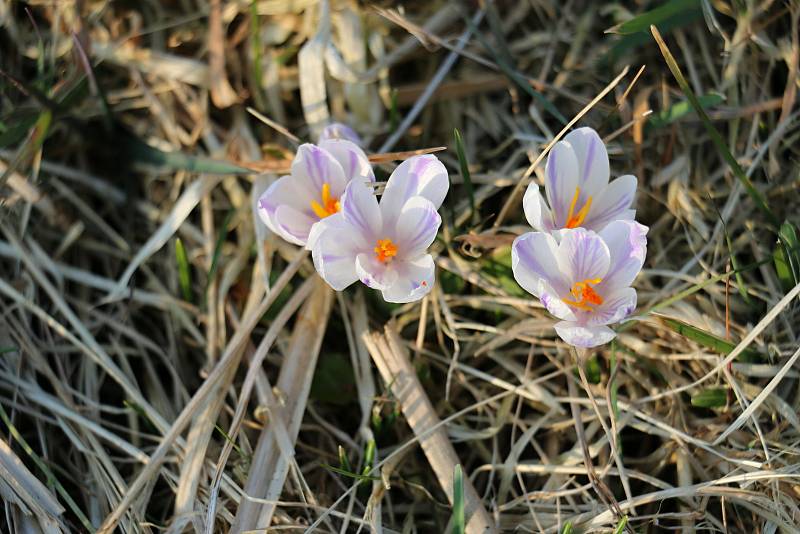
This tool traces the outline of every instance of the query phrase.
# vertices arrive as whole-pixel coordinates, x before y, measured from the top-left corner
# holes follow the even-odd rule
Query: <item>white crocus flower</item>
[[[311,228],[318,222],[338,212],[341,206],[340,199],[351,180],[363,184],[375,180],[371,164],[362,150],[353,142],[342,139],[324,139],[318,145],[304,144],[300,146],[292,163],[290,175],[281,177],[264,192],[259,201],[259,214],[264,223],[273,231],[289,242],[300,245],[306,245]]]
[[[527,291],[540,299],[547,310],[562,321],[555,324],[556,333],[566,342],[576,347],[589,348],[609,342],[617,335],[608,325],[620,322],[636,308],[637,296],[631,285],[642,268],[646,253],[646,227],[634,221],[612,221],[598,233],[582,228],[561,230],[559,242],[551,233],[531,232],[519,236],[512,245],[512,268],[516,281]]]
[[[324,280],[336,290],[342,290],[358,280],[370,287],[381,291],[384,299],[389,302],[401,303],[419,300],[430,291],[434,282],[434,260],[427,250],[435,239],[441,220],[437,212],[450,186],[445,166],[434,155],[415,156],[401,163],[390,177],[379,203],[371,187],[358,180],[351,181],[341,199],[341,211],[323,220],[314,227],[308,245],[311,249],[315,267]]]
[[[617,220],[632,220],[636,212],[630,208],[636,192],[637,180],[634,175],[624,175],[609,183],[610,171],[606,147],[595,130],[586,127],[574,130],[554,146],[548,156],[545,173],[545,188],[547,203],[542,196],[537,185],[533,183],[528,186],[522,203],[527,220],[536,230],[549,232],[580,227],[600,232],[608,223]]]
[[[359,135],[350,127],[342,123],[334,122],[325,127],[320,135],[319,140],[320,142],[332,139],[342,139],[350,141],[361,147],[362,145],[362,141]]]

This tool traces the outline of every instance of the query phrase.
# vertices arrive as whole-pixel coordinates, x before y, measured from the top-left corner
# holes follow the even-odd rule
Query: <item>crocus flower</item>
[[[341,200],[341,212],[324,219],[314,227],[309,242],[315,267],[324,280],[336,290],[342,290],[358,280],[370,287],[381,291],[384,299],[389,302],[401,303],[419,300],[430,291],[434,281],[434,260],[427,250],[434,240],[441,222],[437,210],[443,201],[449,186],[447,172],[444,166],[434,155],[424,155],[410,158],[399,165],[390,177],[379,203],[372,188],[360,180],[351,180]]]
[[[317,145],[305,144],[300,146],[292,163],[290,175],[281,177],[266,190],[259,200],[259,214],[264,223],[273,231],[289,242],[300,245],[306,245],[312,225],[338,212],[341,208],[341,197],[348,183],[354,180],[360,183],[375,181],[371,165],[363,151],[353,142],[342,139],[325,139]]]
[[[319,142],[332,139],[341,139],[348,140],[360,146],[362,145],[362,141],[359,135],[350,127],[342,123],[338,123],[334,122],[325,127],[319,137]]]
[[[604,143],[592,128],[584,127],[574,130],[554,146],[548,156],[545,173],[546,203],[535,183],[529,185],[523,198],[523,206],[527,220],[537,230],[547,232],[581,227],[598,232],[613,220],[633,220],[636,211],[629,208],[633,202],[638,180],[633,175],[624,175],[609,183],[610,170],[607,152]]]
[[[519,236],[512,245],[512,268],[516,280],[524,289],[540,299],[547,310],[561,321],[555,324],[556,333],[566,342],[576,347],[589,348],[609,342],[616,334],[608,325],[620,322],[636,308],[637,296],[631,284],[642,268],[646,253],[646,235],[648,228],[634,221],[617,220],[608,224],[599,233],[581,228],[561,230],[559,242],[551,233],[531,232]]]

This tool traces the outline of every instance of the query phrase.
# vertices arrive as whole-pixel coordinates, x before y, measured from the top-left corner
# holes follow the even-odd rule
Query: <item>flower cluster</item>
[[[419,300],[430,291],[434,282],[434,260],[428,252],[442,222],[437,211],[447,194],[449,181],[445,167],[434,155],[415,156],[401,163],[392,174],[379,201],[376,196],[372,166],[359,145],[360,139],[350,128],[336,123],[325,129],[318,143],[300,145],[291,167],[291,174],[278,179],[260,198],[259,213],[266,226],[286,240],[310,249],[317,273],[333,288],[340,291],[357,281],[381,292],[385,301],[401,303]],[[631,285],[642,268],[646,253],[648,229],[635,221],[632,207],[637,185],[636,177],[627,174],[610,182],[609,159],[603,142],[591,127],[574,130],[552,148],[545,168],[545,197],[535,183],[529,186],[522,201],[526,218],[535,231],[521,235],[512,244],[512,270],[521,287],[540,299],[547,310],[560,320],[554,327],[561,339],[575,346],[586,348],[606,343],[617,334],[608,326],[626,319],[636,307],[637,295]]]
[[[540,299],[547,310],[561,321],[555,325],[556,333],[565,341],[577,347],[588,348],[609,342],[617,334],[608,326],[626,318],[636,307],[637,295],[631,284],[643,266],[646,253],[646,227],[634,221],[635,211],[631,209],[637,184],[636,178],[628,174],[609,183],[609,162],[605,145],[592,128],[581,128],[572,132],[554,146],[548,157],[545,171],[546,203],[535,183],[529,186],[522,202],[527,220],[536,231],[520,235],[512,244],[512,268],[516,280],[524,289]]]
[[[449,181],[445,166],[433,155],[415,156],[401,163],[391,175],[379,202],[375,195],[373,170],[364,152],[351,139],[359,139],[349,128],[337,125],[325,129],[318,145],[304,144],[299,147],[288,176],[281,177],[266,190],[259,202],[259,216],[270,229],[288,241],[311,249],[315,268],[323,279],[336,290],[342,290],[358,280],[370,287],[381,291],[384,299],[390,302],[403,303],[419,300],[430,291],[434,282],[434,260],[427,250],[435,238],[441,221],[437,211],[447,194]]]

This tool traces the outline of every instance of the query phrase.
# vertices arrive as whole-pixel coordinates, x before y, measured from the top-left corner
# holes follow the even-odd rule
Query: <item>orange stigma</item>
[[[566,222],[565,227],[570,229],[578,227],[582,224],[586,217],[592,203],[592,198],[590,195],[583,207],[575,215],[574,213],[580,193],[580,187],[576,187],[576,190],[572,200]]]
[[[397,254],[397,246],[389,239],[378,239],[377,245],[374,249],[377,259],[382,263],[386,263],[392,260]]]
[[[576,300],[562,299],[562,301],[571,306],[586,311],[592,311],[594,306],[603,304],[603,298],[591,287],[603,281],[599,279],[587,279],[581,282],[576,282],[571,289],[571,293]]]
[[[311,201],[311,207],[315,214],[321,219],[325,218],[340,211],[341,207],[340,202],[337,198],[331,196],[330,191],[330,184],[324,183],[322,187],[321,196],[322,194],[322,202],[321,204],[316,201]]]

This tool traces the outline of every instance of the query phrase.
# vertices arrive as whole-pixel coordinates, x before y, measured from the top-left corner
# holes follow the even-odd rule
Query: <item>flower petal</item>
[[[554,224],[552,218],[552,214],[540,192],[537,184],[531,183],[526,190],[523,200],[523,207],[526,218],[529,224],[536,230],[548,232],[554,230]]]
[[[546,282],[542,281],[540,284],[541,292],[540,300],[550,314],[562,320],[573,321],[577,321],[576,313],[571,307],[566,304],[550,285]]]
[[[305,245],[312,227],[319,219],[302,212],[287,204],[283,204],[278,206],[274,213],[273,222],[275,223],[276,231],[282,237],[288,241],[300,245]]]
[[[581,348],[589,348],[598,346],[609,342],[616,337],[616,333],[607,326],[585,326],[574,322],[566,321],[562,321],[555,324],[555,329],[560,338],[571,345]]]
[[[574,150],[569,143],[560,140],[551,150],[547,160],[545,174],[545,187],[547,199],[557,226],[561,228],[565,225],[571,203],[578,185],[578,175],[579,169]]]
[[[375,255],[370,252],[358,254],[356,258],[356,271],[359,279],[366,285],[371,288],[381,290],[385,290],[391,287],[398,279],[398,272],[390,262],[384,263],[379,261]]]
[[[329,183],[332,196],[339,197],[344,190],[347,183],[342,167],[334,157],[327,151],[315,145],[306,143],[300,146],[292,163],[291,172],[293,179],[297,181],[297,188],[311,190],[313,198],[321,198],[322,184]]]
[[[628,316],[635,310],[637,302],[637,295],[636,290],[630,287],[626,287],[618,290],[610,295],[606,295],[602,305],[595,309],[588,317],[586,323],[590,326],[595,326],[613,324],[619,322]]]
[[[512,245],[512,270],[517,283],[524,289],[536,297],[541,297],[544,287],[543,282],[550,286],[556,294],[565,294],[568,290],[569,286],[560,269],[558,259],[558,246],[554,238],[549,234],[541,232],[530,232],[517,237]]]
[[[374,182],[375,178],[372,166],[363,150],[353,142],[343,139],[331,139],[320,142],[319,146],[331,154],[340,165],[343,170],[346,181],[357,180],[365,182]]]
[[[388,225],[393,225],[405,204],[411,197],[420,196],[427,198],[437,210],[441,205],[448,191],[449,183],[447,171],[443,164],[433,155],[414,156],[400,164],[390,176],[380,202],[384,222]]]
[[[395,244],[398,248],[398,257],[404,259],[413,259],[425,253],[434,240],[441,222],[441,218],[433,204],[425,198],[418,196],[410,198],[403,208],[398,218],[394,232]]]
[[[356,257],[363,250],[358,242],[356,230],[345,219],[341,213],[337,213],[326,218],[315,224],[312,233],[313,237],[312,256],[315,268],[321,277],[335,290],[342,290],[359,279],[356,269]],[[311,236],[308,243],[312,244]]]
[[[563,139],[570,143],[577,159],[579,172],[578,185],[581,189],[581,196],[591,196],[595,198],[603,189],[608,184],[610,175],[609,161],[605,144],[594,129],[585,127],[574,130]]]
[[[363,241],[365,247],[375,243],[382,233],[383,224],[380,209],[372,188],[359,181],[355,180],[349,183],[341,200],[341,212],[346,220],[353,226],[354,230]]]
[[[570,286],[577,282],[596,279],[603,279],[607,274],[610,263],[610,255],[608,247],[600,236],[594,232],[579,228],[562,230],[562,236],[558,251],[558,259],[561,270],[570,282]]]
[[[616,289],[630,286],[633,281],[641,270],[645,260],[647,243],[646,235],[649,228],[634,221],[613,221],[604,228],[599,234],[608,247],[610,259],[609,269],[598,289],[603,292],[613,293]]]
[[[404,303],[420,300],[431,290],[435,281],[435,267],[433,258],[429,253],[411,261],[397,260],[393,262],[393,267],[398,274],[397,280],[388,288],[382,291],[382,295],[387,302]]]
[[[361,145],[362,141],[356,132],[348,126],[344,124],[334,122],[325,127],[320,135],[319,140],[320,144],[324,141],[334,139],[343,139],[351,141],[357,145]]]
[[[614,180],[595,198],[583,226],[596,231],[600,231],[609,223],[615,220],[633,219],[635,212],[629,209],[633,202],[637,186],[637,178],[632,175],[625,175]]]

